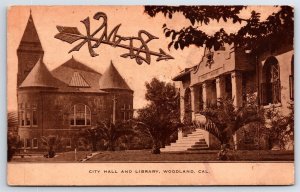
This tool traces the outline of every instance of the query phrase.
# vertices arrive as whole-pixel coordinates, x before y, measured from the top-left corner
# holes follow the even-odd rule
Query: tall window
[[[25,148],[31,148],[31,140],[32,139],[26,138],[24,144],[25,144]]]
[[[37,106],[36,105],[32,105],[32,124],[33,126],[37,126],[38,121],[37,114]]]
[[[25,124],[26,126],[30,126],[31,124],[31,116],[30,112],[31,114],[30,106],[27,102],[25,105],[26,109],[25,115],[26,113],[25,118]]]
[[[23,103],[22,103],[20,104],[19,105],[19,125],[21,126],[25,126],[25,111]]]
[[[131,119],[132,117],[132,111],[130,103],[129,105],[124,104],[121,109],[122,113],[122,116],[124,121],[127,120]]]
[[[263,68],[263,75],[265,79],[265,82],[261,84],[261,96],[262,104],[264,105],[280,103],[281,101],[281,91],[280,78],[280,74],[279,65],[277,59],[274,57],[269,57],[266,61]]]
[[[75,126],[84,126],[91,125],[91,112],[88,106],[83,104],[77,104],[73,106],[70,112],[70,125]]]
[[[28,103],[23,103],[19,104],[19,124],[21,127],[25,127],[36,126],[38,125],[38,121],[37,106],[36,104],[31,105]]]
[[[34,148],[38,148],[38,139],[37,138],[33,138],[32,141],[32,147]]]

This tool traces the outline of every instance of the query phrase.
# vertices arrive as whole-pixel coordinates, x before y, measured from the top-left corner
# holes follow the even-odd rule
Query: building
[[[216,51],[206,49],[202,60],[198,65],[186,69],[172,79],[179,82],[181,99],[180,105],[181,111],[181,121],[193,121],[198,122],[198,126],[196,130],[189,135],[185,135],[180,132],[178,136],[179,138],[177,142],[166,148],[162,151],[190,150],[197,149],[220,149],[220,143],[214,136],[205,130],[207,126],[214,126],[213,122],[209,122],[198,112],[213,104],[216,104],[218,98],[234,98],[234,105],[238,107],[243,105],[243,101],[247,98],[247,94],[251,92],[257,95],[259,104],[267,108],[274,106],[279,109],[283,114],[287,115],[290,111],[288,108],[289,104],[293,102],[294,87],[293,78],[294,71],[293,64],[294,51],[293,46],[287,43],[282,45],[279,49],[275,50],[268,49],[264,52],[254,56],[246,50],[234,48],[228,44]],[[257,143],[255,143],[255,131],[251,127],[247,130],[246,128],[238,130],[233,138],[236,149],[253,149],[257,148]],[[266,140],[263,145],[267,145]]]
[[[133,92],[112,63],[103,75],[84,64],[78,61],[73,57],[50,72],[43,61],[44,50],[41,43],[31,14],[30,15],[26,27],[17,51],[18,63],[17,90],[18,114],[19,123],[18,134],[22,143],[23,149],[32,150],[39,150],[41,147],[41,136],[58,136],[67,140],[67,147],[71,148],[76,143],[72,143],[72,138],[78,131],[95,126],[99,121],[110,120],[116,121],[121,120],[127,120],[132,117],[133,99]]]

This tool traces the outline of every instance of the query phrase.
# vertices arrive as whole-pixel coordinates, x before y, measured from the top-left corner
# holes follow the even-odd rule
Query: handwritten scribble
[[[100,26],[93,32],[91,34],[90,18],[88,17],[81,21],[84,25],[86,30],[86,36],[80,33],[77,27],[73,27],[57,26],[59,33],[55,35],[55,39],[56,38],[71,44],[80,40],[82,41],[80,42],[68,52],[79,51],[86,43],[91,56],[94,57],[100,55],[93,50],[97,48],[102,44],[110,45],[114,47],[120,47],[129,51],[119,56],[126,58],[135,59],[136,63],[140,65],[144,62],[150,65],[151,61],[151,56],[157,56],[156,61],[174,59],[172,56],[167,54],[161,49],[157,52],[151,51],[148,46],[148,43],[153,40],[159,38],[155,36],[144,30],[139,30],[137,37],[125,37],[118,34],[118,31],[121,25],[121,24],[116,26],[108,33],[107,15],[102,12],[98,12],[94,15],[93,19],[100,21]],[[139,46],[135,47],[136,44],[139,44]]]

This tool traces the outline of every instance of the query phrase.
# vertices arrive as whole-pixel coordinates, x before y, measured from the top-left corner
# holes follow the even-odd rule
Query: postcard
[[[119,186],[202,185],[294,185],[294,8],[286,5],[274,6],[183,6],[10,6],[7,11],[7,114],[8,120],[7,183],[12,186]]]

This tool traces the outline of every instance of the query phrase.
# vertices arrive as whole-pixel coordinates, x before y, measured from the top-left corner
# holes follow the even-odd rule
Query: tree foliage
[[[155,78],[153,78],[151,82],[146,84],[146,88],[147,90],[145,96],[149,103],[146,107],[143,108],[138,111],[137,126],[142,133],[152,138],[153,148],[152,153],[160,153],[160,148],[164,146],[172,134],[177,131],[178,127],[181,126],[179,112],[180,114],[179,105],[179,97],[175,88],[172,84],[163,82]]]
[[[294,136],[294,112],[293,105],[291,105],[289,115],[286,116],[282,115],[282,114],[280,110],[274,106],[272,106],[266,111],[267,125],[269,128],[269,143],[271,148],[275,147],[279,147],[281,149],[285,149],[286,145],[290,143],[288,142],[293,142]]]
[[[257,105],[255,97],[253,96],[248,98],[247,102],[245,102],[243,106],[239,107],[235,107],[232,99],[219,99],[217,105],[208,107],[199,113],[205,116],[208,122],[213,122],[214,126],[207,126],[207,131],[209,132],[218,138],[222,145],[229,145],[230,141],[235,133],[244,126],[249,124],[253,122],[259,122],[263,124],[264,120],[264,112],[263,108]]]
[[[63,142],[63,139],[60,137],[56,135],[50,135],[48,136],[42,136],[41,139],[42,146],[47,149],[47,154],[44,156],[47,158],[54,158],[56,153],[59,149]]]
[[[275,49],[284,42],[292,44],[294,33],[294,11],[292,7],[288,6],[280,6],[279,12],[275,12],[268,16],[266,20],[261,20],[261,13],[254,11],[252,11],[249,18],[242,18],[240,13],[248,7],[246,6],[145,6],[145,11],[149,16],[154,17],[159,13],[161,13],[166,17],[172,19],[173,15],[177,13],[182,14],[185,18],[189,20],[191,25],[187,27],[182,27],[179,31],[168,27],[166,24],[162,25],[165,36],[171,38],[171,41],[168,46],[169,48],[173,46],[176,49],[183,49],[191,45],[195,45],[199,47],[205,47],[209,49],[213,48],[217,50],[226,43],[230,44],[234,43],[235,47],[240,47],[245,49],[249,49],[255,52],[259,52],[265,49]],[[227,33],[222,25],[222,22],[230,22],[233,24],[242,24],[242,26],[237,32],[231,33]],[[213,34],[208,34],[202,29],[207,27],[212,21],[217,21],[220,25],[220,29]],[[269,47],[264,44],[268,42]]]
[[[107,145],[107,150],[112,151],[116,150],[115,149],[116,143],[120,138],[128,135],[132,135],[134,134],[134,130],[132,129],[132,125],[128,122],[117,121],[116,123],[112,123],[111,121],[103,121],[98,124],[97,127],[94,128],[93,132],[94,132],[100,135],[100,137],[106,141]]]

